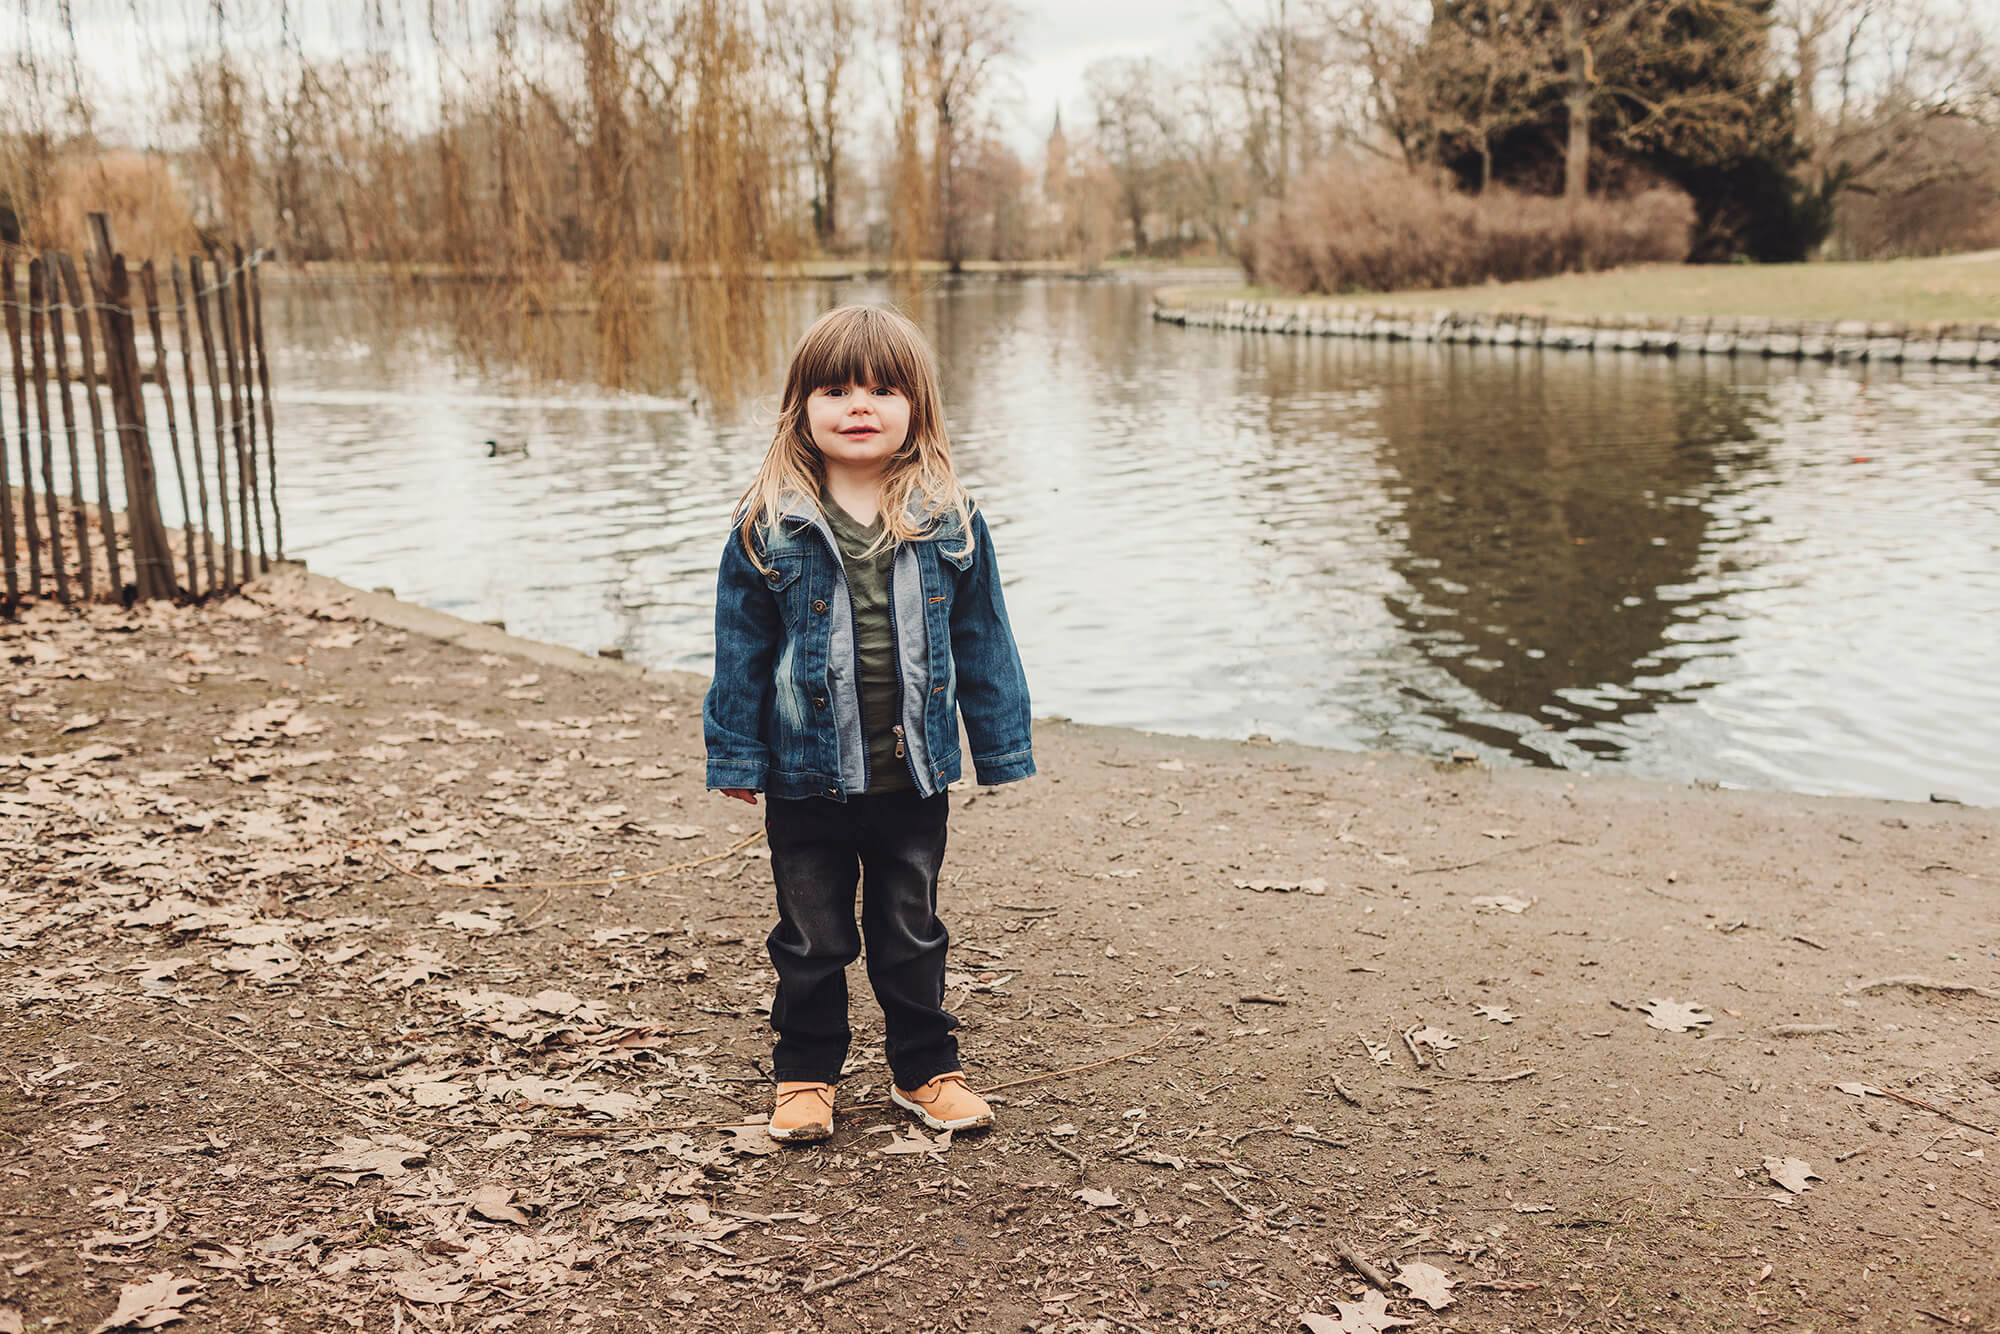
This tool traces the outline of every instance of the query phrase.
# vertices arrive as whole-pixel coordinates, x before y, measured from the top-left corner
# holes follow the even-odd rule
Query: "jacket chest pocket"
[[[807,562],[804,554],[773,554],[766,557],[768,568],[763,577],[767,587],[778,606],[786,624],[794,627],[798,626],[803,615],[808,582],[804,577]]]

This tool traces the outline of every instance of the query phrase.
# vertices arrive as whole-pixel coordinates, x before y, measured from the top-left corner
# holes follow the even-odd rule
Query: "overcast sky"
[[[1081,96],[1083,71],[1094,61],[1109,57],[1152,55],[1171,65],[1183,63],[1209,34],[1231,22],[1222,0],[1017,0],[1028,16],[1019,43],[1022,57],[1018,74],[1023,114],[1038,147],[1056,103],[1061,102],[1066,123],[1080,121],[1084,113]]]
[[[1191,72],[1201,46],[1234,23],[1225,0],[1014,0],[1024,15],[999,121],[1007,140],[1030,162],[1038,155],[1057,105],[1072,129],[1088,124],[1082,74],[1093,62],[1107,57],[1153,56],[1168,66]],[[77,28],[77,44],[96,77],[93,90],[108,121],[145,142],[156,128],[157,73],[213,41],[216,0],[67,0]],[[245,31],[268,27],[274,34],[282,14],[310,52],[321,53],[352,45],[367,28],[370,8],[359,0],[226,0],[224,8],[240,45]],[[65,65],[71,45],[60,24],[61,0],[22,0],[13,14],[0,19],[0,58],[10,62],[24,53],[45,69]],[[399,38],[427,56],[424,2],[393,0],[384,7]],[[1967,9],[1988,35],[2000,34],[2000,0],[1931,0],[1941,10]],[[474,22],[493,0],[443,0],[437,12]],[[1235,8],[1246,17],[1263,12],[1271,0],[1236,0]]]

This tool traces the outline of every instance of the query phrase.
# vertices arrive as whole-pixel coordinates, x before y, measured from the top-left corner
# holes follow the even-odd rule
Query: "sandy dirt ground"
[[[1461,1331],[2000,1329],[2000,814],[1957,806],[1812,799],[1043,725],[1035,781],[957,794],[941,909],[955,936],[949,988],[973,1078],[1001,1103],[993,1132],[950,1140],[924,1134],[887,1104],[877,1013],[855,969],[857,1042],[832,1142],[782,1151],[765,1137],[770,889],[757,812],[702,791],[698,681],[594,661],[288,571],[215,608],[30,609],[0,631],[0,995],[0,1330],[456,1330]]]

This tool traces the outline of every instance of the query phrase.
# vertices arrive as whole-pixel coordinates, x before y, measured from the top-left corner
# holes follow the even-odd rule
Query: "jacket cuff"
[[[706,767],[706,788],[710,790],[735,789],[762,791],[766,785],[768,765],[749,761],[724,761],[710,760]]]
[[[1024,779],[1034,775],[1036,771],[1031,748],[1020,751],[991,756],[973,755],[976,782],[981,786],[995,786]]]

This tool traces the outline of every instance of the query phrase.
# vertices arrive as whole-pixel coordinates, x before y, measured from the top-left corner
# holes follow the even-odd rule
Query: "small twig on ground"
[[[1232,1149],[1243,1140],[1258,1134],[1267,1133],[1281,1134],[1287,1137],[1305,1140],[1309,1142],[1339,1146],[1340,1142],[1315,1133],[1303,1133],[1288,1125],[1271,1125],[1251,1128],[1226,1141]]]
[[[1816,950],[1824,951],[1829,948],[1825,945],[1804,935],[1795,934],[1789,938],[1793,941],[1804,944]]]
[[[1428,1067],[1429,1063],[1414,1040],[1413,1035],[1421,1025],[1413,1025],[1402,1032],[1401,1036],[1404,1044],[1411,1054],[1418,1069],[1422,1070]]]
[[[1079,1154],[1065,1146],[1052,1137],[1045,1137],[1046,1142],[1050,1148],[1070,1159],[1077,1165],[1077,1169],[1080,1173],[1086,1170],[1088,1165],[1085,1159]]]
[[[1340,1079],[1336,1076],[1331,1076],[1330,1081],[1336,1093],[1348,1104],[1359,1108],[1362,1104]]]
[[[1463,1082],[1493,1084],[1509,1082],[1538,1074],[1538,1068],[1528,1067],[1502,1075],[1466,1075],[1450,1073],[1440,1068],[1433,1073],[1436,1077]]]
[[[1267,1125],[1254,1127],[1231,1138],[1227,1142],[1232,1148],[1244,1139],[1260,1133],[1285,1133],[1288,1128],[1283,1125]]]
[[[813,1296],[875,1273],[907,1257],[919,1249],[922,1243],[914,1242],[891,1254],[861,1267],[825,1279],[802,1285],[801,1296]]]
[[[1240,996],[1240,1003],[1247,1004],[1261,1004],[1275,1006],[1285,1006],[1291,1004],[1288,998],[1262,993],[1253,993]]]
[[[1114,1064],[1154,1050],[1163,1045],[1179,1030],[1177,1023],[1170,1032],[1151,1044],[1106,1059],[1021,1078],[988,1087],[987,1092],[998,1092],[1038,1082],[1064,1077]]]
[[[1849,990],[1854,993],[1864,993],[1903,987],[1915,991],[1934,991],[1953,994],[1971,994],[1987,999],[2000,1000],[2000,991],[1971,984],[1930,979],[1919,976],[1897,976],[1877,979],[1856,985]]]
[[[1344,1261],[1367,1281],[1381,1291],[1391,1295],[1396,1295],[1386,1275],[1376,1267],[1360,1257],[1344,1239],[1336,1237],[1332,1240],[1334,1247]]]
[[[1873,1086],[1881,1095],[1939,1115],[1955,1123],[1987,1135],[2000,1137],[2000,1131],[1962,1117],[1946,1109],[1916,1098],[1889,1089]]]
[[[1217,1177],[1210,1182],[1224,1198],[1247,1217],[1253,1217],[1257,1216],[1258,1211],[1247,1205],[1228,1188],[1227,1184]]]
[[[1503,856],[1520,853],[1558,843],[1568,844],[1575,841],[1562,838],[1554,838],[1504,849],[1472,861],[1447,865],[1414,868],[1406,873],[1412,875],[1447,872],[1473,868]]]
[[[400,874],[417,881],[444,888],[492,890],[544,888],[548,889],[602,887],[640,881],[675,872],[695,869],[726,858],[764,837],[764,830],[760,828],[722,851],[692,862],[678,863],[636,873],[589,879],[542,881],[497,881],[485,884],[454,881],[412,870],[393,861],[382,851],[382,845],[374,840],[352,839],[352,846],[366,847],[376,860]],[[543,902],[519,921],[523,923],[544,907],[549,896],[545,895]]]

